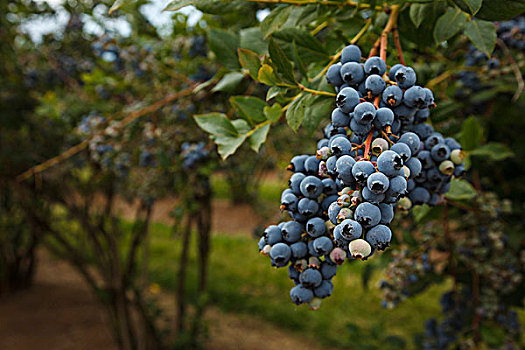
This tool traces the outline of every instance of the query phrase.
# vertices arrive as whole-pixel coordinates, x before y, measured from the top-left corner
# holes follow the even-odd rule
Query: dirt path
[[[46,252],[41,252],[35,284],[32,288],[0,300],[0,349],[5,350],[94,350],[117,350],[112,340],[102,308],[97,304],[89,289],[78,275],[67,263],[53,259]],[[244,350],[321,349],[321,347],[298,336],[292,335],[254,317],[226,314],[213,307],[208,310],[205,317],[209,327],[209,340],[205,348],[215,350],[224,350],[235,349]],[[173,296],[164,293],[161,298],[168,310],[173,310]]]

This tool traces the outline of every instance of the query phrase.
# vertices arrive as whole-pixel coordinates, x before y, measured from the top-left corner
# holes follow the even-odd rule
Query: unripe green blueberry
[[[352,258],[357,259],[362,259],[366,258],[370,255],[372,251],[372,247],[371,246],[368,242],[363,239],[357,239],[350,242],[349,245],[350,255],[351,253]]]
[[[308,262],[308,266],[309,268],[313,268],[317,269],[320,268],[321,262],[317,257],[310,257]]]
[[[460,149],[456,149],[452,151],[450,155],[450,158],[455,165],[459,165],[459,164],[463,163],[464,160],[466,156],[466,152]]]
[[[446,175],[452,175],[454,172],[455,167],[453,162],[449,160],[445,160],[440,164],[439,169],[440,172]]]
[[[314,297],[308,304],[310,307],[310,309],[315,311],[320,309],[320,307],[322,300],[321,298]]]
[[[353,218],[354,214],[354,213],[351,209],[347,208],[342,208],[337,216],[337,219],[339,223],[345,220],[346,219]]]
[[[329,147],[325,146],[316,151],[316,158],[318,159],[325,160],[329,158],[332,154],[332,153]]]
[[[403,167],[404,175],[404,176],[407,180],[409,178],[411,173],[410,174],[410,170],[405,164]]]
[[[329,256],[331,260],[337,264],[337,265],[341,265],[344,261],[346,257],[346,254],[344,250],[338,247],[337,247],[333,249]]]
[[[389,149],[389,145],[387,141],[385,139],[381,138],[376,138],[372,143],[371,147],[372,151],[373,154],[377,156],[381,154],[384,151]]]
[[[399,198],[398,204],[398,208],[402,210],[408,210],[412,207],[412,203],[410,199],[408,197],[404,197],[400,199]]]

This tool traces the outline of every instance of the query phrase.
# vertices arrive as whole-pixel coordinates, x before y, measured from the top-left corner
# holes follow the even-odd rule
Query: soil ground
[[[53,258],[43,250],[39,252],[39,263],[33,287],[0,300],[0,350],[94,350],[117,350],[111,337],[104,311],[97,303],[87,286],[73,268],[64,262]],[[204,317],[209,329],[209,337],[205,348],[213,350],[244,349],[248,350],[295,349],[321,349],[321,347],[308,339],[304,339],[297,335],[293,335],[255,317],[225,313],[214,307],[210,307]],[[174,297],[169,294],[161,294],[160,301],[167,310],[174,310]]]

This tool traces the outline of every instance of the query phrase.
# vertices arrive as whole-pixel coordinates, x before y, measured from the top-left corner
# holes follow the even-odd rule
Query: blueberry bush
[[[374,271],[384,276],[376,289],[382,293],[382,306],[389,310],[436,285],[448,286],[440,301],[442,315],[427,320],[413,340],[414,349],[519,349],[525,346],[522,333],[525,249],[523,212],[525,208],[523,118],[525,23],[523,1],[475,0],[430,1],[276,0],[175,0],[167,3],[163,12],[171,14],[170,30],[162,32],[143,13],[148,1],[68,1],[57,7],[35,1],[0,1],[0,38],[2,65],[0,148],[0,294],[30,286],[39,245],[69,262],[84,278],[108,313],[115,340],[121,349],[200,348],[205,328],[202,320],[206,304],[214,175],[226,179],[233,204],[248,203],[267,221],[258,234],[258,251],[268,265],[289,270],[291,302],[318,310],[332,293],[343,264],[362,264],[362,282],[365,287]],[[173,237],[180,246],[176,278],[176,315],[168,326],[163,320],[170,312],[148,294],[152,211],[160,200],[175,197]],[[267,170],[286,167],[292,173],[280,196],[281,216],[262,207],[258,185]],[[36,17],[57,19],[60,12],[69,18],[62,32],[46,34],[36,41],[25,28]],[[384,343],[403,349],[405,341],[378,330],[371,341],[355,340],[356,347],[373,349]],[[196,232],[198,276],[194,295],[187,295],[192,233]],[[192,5],[203,15],[195,24],[180,10]],[[132,33],[126,36],[110,24],[114,20],[126,23]],[[125,201],[133,212],[124,218],[120,203]],[[348,327],[349,338],[359,338],[359,328]],[[96,23],[100,30],[87,30],[87,23]]]

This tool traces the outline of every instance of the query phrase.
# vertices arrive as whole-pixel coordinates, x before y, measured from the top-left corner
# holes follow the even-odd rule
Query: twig
[[[89,141],[96,135],[93,136],[68,149],[59,155],[29,169],[18,175],[16,179],[19,182],[23,181],[52,167],[70,158],[84,149],[89,145]],[[139,118],[147,114],[151,113],[172,102],[177,99],[191,95],[196,85],[193,85],[188,88],[168,96],[144,108],[130,113],[120,122],[122,127],[127,125]],[[112,120],[114,118],[108,118],[108,121]]]
[[[400,41],[400,39],[398,29],[396,25],[393,29],[393,37],[397,52],[398,53],[399,61],[402,65],[406,65],[406,64]]]
[[[512,68],[518,84],[518,88],[512,99],[513,102],[517,101],[521,94],[525,86],[520,69],[513,57],[512,57],[508,48],[505,43],[501,39],[497,39],[497,44],[501,47],[504,52],[505,55],[509,61]]]
[[[331,92],[323,91],[316,90],[310,89],[299,83],[298,86],[302,91],[308,92],[314,95],[322,95],[334,97],[336,96],[336,94]]]
[[[388,21],[381,35],[380,54],[381,59],[386,62],[386,54],[387,48],[388,34],[395,28],[397,24],[397,20],[399,12],[399,5],[392,5],[391,9],[391,13]]]

